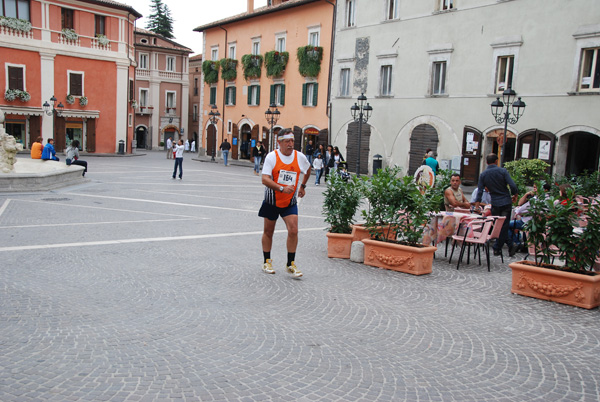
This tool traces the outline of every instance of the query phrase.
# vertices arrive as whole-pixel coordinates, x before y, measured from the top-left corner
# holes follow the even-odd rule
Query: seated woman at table
[[[451,177],[450,186],[444,192],[444,203],[446,211],[453,212],[456,208],[460,208],[469,209],[471,205],[470,204],[464,195],[463,191],[460,188],[461,180],[460,175],[455,173]]]

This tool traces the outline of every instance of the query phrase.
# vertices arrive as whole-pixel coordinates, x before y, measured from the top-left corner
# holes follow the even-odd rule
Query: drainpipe
[[[129,83],[130,79],[130,68],[132,64],[130,53],[130,41],[131,39],[129,33],[127,35],[127,56],[129,64],[127,71],[127,84],[128,92],[130,87]],[[132,95],[128,93],[127,98],[127,107],[126,109],[127,111],[125,124],[126,128],[125,153],[127,153],[128,144],[128,131],[129,127],[128,123],[129,119],[128,117],[129,113],[129,106],[130,108],[129,97]],[[131,13],[128,11],[127,20],[128,24],[130,24],[130,17]],[[133,121],[134,128],[135,130],[135,121]],[[135,89],[135,79],[134,81],[134,91]],[[134,31],[135,29],[135,22],[134,24]],[[135,119],[135,112],[133,116]]]
[[[224,90],[222,100],[222,137],[221,142],[223,142],[225,133],[224,125],[225,119],[225,97],[227,89],[225,81],[224,82]],[[228,31],[220,25],[218,27],[225,31],[225,43],[224,48],[225,56],[227,56],[227,41]],[[233,140],[232,138],[232,142],[233,144]]]
[[[326,111],[328,118],[328,140],[327,142],[328,146],[331,142],[332,128],[332,116],[331,93],[331,85],[333,64],[334,48],[336,28],[337,10],[336,5],[332,2],[328,0],[324,0],[333,6],[333,13],[332,30],[330,50],[329,75],[328,73],[327,99]]]

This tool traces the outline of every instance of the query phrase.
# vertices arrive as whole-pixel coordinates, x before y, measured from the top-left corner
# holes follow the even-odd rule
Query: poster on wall
[[[550,147],[551,141],[541,141],[540,140],[539,145],[538,159],[545,160],[549,160],[550,158]]]
[[[529,158],[530,144],[523,143],[522,145],[522,149],[521,158],[526,159],[528,159]]]

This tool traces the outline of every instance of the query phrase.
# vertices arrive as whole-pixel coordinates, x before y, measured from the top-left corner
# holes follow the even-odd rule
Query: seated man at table
[[[491,204],[491,196],[488,190],[485,186],[479,208],[475,208],[475,201],[477,197],[479,188],[475,188],[471,196],[470,202],[474,212],[477,213],[481,213],[486,216],[486,206],[488,212],[490,212]]]
[[[470,204],[464,195],[463,191],[460,188],[461,180],[460,175],[455,173],[451,177],[450,186],[444,192],[444,204],[447,211],[452,212],[456,208],[460,208],[469,209],[471,205]]]

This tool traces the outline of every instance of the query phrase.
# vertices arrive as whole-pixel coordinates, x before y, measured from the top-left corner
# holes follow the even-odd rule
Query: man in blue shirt
[[[53,144],[53,138],[48,138],[47,143],[43,149],[41,159],[44,160],[52,160],[59,161],[59,157],[56,157],[56,153]]]
[[[512,200],[517,198],[517,188],[513,180],[506,169],[498,166],[498,155],[491,153],[486,157],[487,169],[481,173],[478,183],[478,193],[474,203],[478,209],[482,198],[484,190],[487,186],[491,199],[491,212],[493,216],[506,216],[500,235],[493,247],[494,251],[494,255],[500,255],[502,247],[506,243],[509,249],[509,256],[515,256],[516,248],[508,234],[512,210]]]
[[[435,159],[433,150],[427,153],[428,156],[425,161],[425,164],[431,168],[435,176],[436,175],[437,175],[439,167],[439,162]]]

